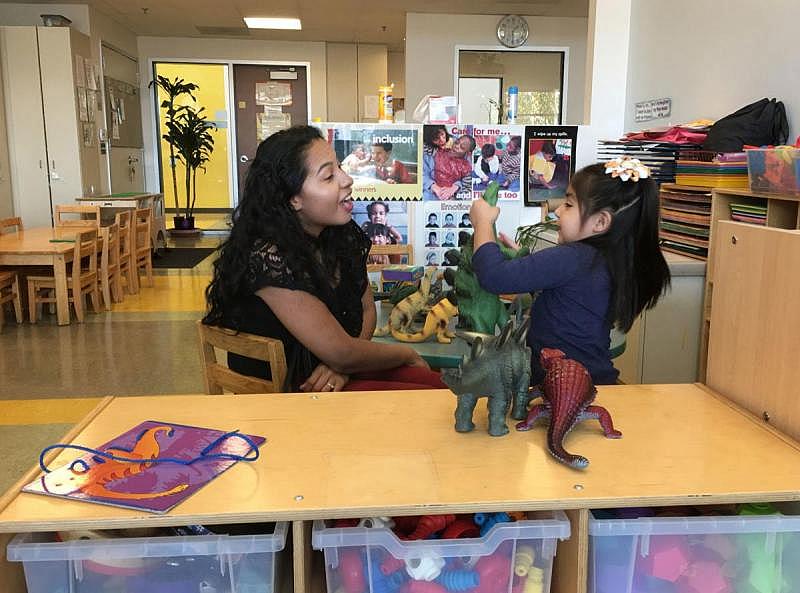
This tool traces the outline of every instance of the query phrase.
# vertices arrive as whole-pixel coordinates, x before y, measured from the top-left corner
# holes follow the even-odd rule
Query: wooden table
[[[98,196],[84,196],[75,199],[82,205],[97,206],[101,207],[101,219],[105,225],[113,223],[113,217],[118,210],[128,209],[133,210],[140,208],[151,208],[152,212],[151,225],[151,248],[156,251],[159,247],[166,247],[166,230],[163,200],[163,194],[157,193],[122,193]],[[108,212],[109,218],[103,216],[104,212]]]
[[[259,462],[238,464],[164,516],[17,492],[21,486],[39,475],[35,468],[0,500],[0,532],[15,532],[290,520],[294,522],[296,592],[308,582],[307,547],[308,520],[321,518],[552,509],[565,509],[573,524],[571,541],[560,545],[556,559],[559,593],[586,591],[588,508],[800,500],[800,447],[701,385],[599,386],[598,403],[608,408],[624,438],[617,440],[604,439],[596,422],[581,423],[567,439],[567,450],[586,455],[591,460],[587,471],[576,471],[555,462],[545,451],[545,427],[497,438],[487,435],[485,406],[476,411],[476,430],[466,435],[453,430],[454,397],[448,390],[221,396],[107,397],[65,441],[97,446],[147,419],[226,429],[267,436]],[[68,463],[76,454],[63,452],[53,463]],[[21,567],[0,564],[0,582],[3,568],[10,574]]]
[[[66,268],[66,263],[72,261],[74,242],[69,240],[75,236],[76,228],[33,227],[20,232],[0,234],[0,266],[47,266],[53,268],[56,288],[56,305],[58,325],[68,325],[70,320]]]

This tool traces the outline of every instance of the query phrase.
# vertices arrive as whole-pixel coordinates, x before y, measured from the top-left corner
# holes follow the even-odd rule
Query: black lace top
[[[264,242],[255,245],[250,257],[245,290],[246,295],[237,311],[236,320],[229,319],[224,325],[241,331],[279,339],[283,342],[288,368],[286,390],[295,391],[319,363],[318,359],[287,330],[264,301],[254,293],[258,290],[269,286],[305,291],[321,300],[349,335],[357,337],[362,329],[363,311],[361,298],[367,286],[366,261],[371,242],[355,222],[339,227],[330,227],[323,232],[319,239],[309,236],[308,240],[316,244],[317,253],[327,253],[328,257],[320,257],[320,272],[329,282],[320,286],[314,281],[310,270],[297,271],[290,269],[284,256],[274,245]],[[229,353],[228,364],[232,370],[251,376],[270,378],[268,365],[264,362]]]

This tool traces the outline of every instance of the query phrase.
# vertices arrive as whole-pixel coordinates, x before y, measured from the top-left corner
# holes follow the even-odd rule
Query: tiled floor
[[[8,318],[0,337],[0,494],[16,481],[23,472],[37,462],[39,451],[45,446],[55,442],[94,406],[98,398],[107,395],[132,395],[201,393],[203,389],[195,324],[205,310],[204,291],[211,277],[213,255],[191,269],[154,269],[154,288],[143,287],[138,295],[126,295],[124,302],[114,305],[112,311],[89,315],[85,323],[59,327],[54,316],[47,315],[38,323],[17,325]],[[217,246],[225,237],[225,232],[207,232],[197,239],[170,240],[170,247]],[[196,223],[199,228],[225,229],[226,215],[198,215]]]

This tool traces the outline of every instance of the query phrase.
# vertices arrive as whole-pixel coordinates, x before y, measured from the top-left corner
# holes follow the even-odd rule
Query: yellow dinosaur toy
[[[444,298],[431,308],[426,317],[424,325],[421,331],[416,333],[404,333],[398,330],[392,328],[391,333],[396,340],[404,342],[421,342],[427,340],[430,336],[435,334],[439,343],[450,343],[455,335],[455,333],[448,329],[449,318],[458,314],[458,308],[449,301],[448,299]]]
[[[425,313],[442,297],[442,277],[436,278],[437,269],[427,270],[421,281],[419,290],[406,297],[396,304],[392,310],[387,323],[374,331],[373,336],[385,336],[396,331],[409,334],[414,319],[418,313]]]

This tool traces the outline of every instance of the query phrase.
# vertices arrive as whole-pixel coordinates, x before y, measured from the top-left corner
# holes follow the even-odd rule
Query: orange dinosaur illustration
[[[109,448],[103,452],[120,457],[143,460],[139,462],[129,462],[107,459],[90,465],[86,460],[79,460],[41,477],[43,489],[50,494],[65,495],[79,492],[89,496],[123,500],[138,500],[162,497],[178,493],[188,488],[189,484],[180,484],[167,490],[146,492],[120,492],[107,489],[108,486],[120,480],[139,474],[154,465],[147,460],[157,459],[161,450],[156,437],[161,433],[170,433],[173,429],[168,426],[157,426],[147,430],[139,437],[131,451]]]

